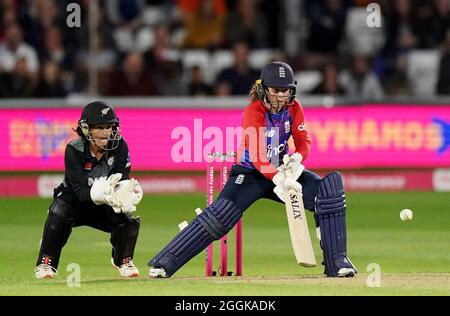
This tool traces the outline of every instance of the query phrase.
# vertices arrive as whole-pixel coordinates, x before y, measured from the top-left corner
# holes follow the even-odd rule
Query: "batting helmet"
[[[279,88],[283,88],[290,89],[291,91],[289,103],[292,103],[295,98],[296,94],[296,88],[297,82],[294,78],[294,74],[292,68],[288,64],[283,62],[278,61],[266,64],[262,70],[260,78],[257,82],[257,95],[260,100],[266,100],[267,96],[266,94],[266,90],[268,87]]]

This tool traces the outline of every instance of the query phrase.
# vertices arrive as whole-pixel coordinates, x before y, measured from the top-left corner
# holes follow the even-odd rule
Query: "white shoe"
[[[355,274],[356,273],[354,269],[350,268],[340,268],[338,272],[338,277],[353,277]]]
[[[162,268],[154,268],[154,267],[149,270],[149,277],[156,278],[167,278],[167,274],[165,270]]]
[[[117,269],[122,277],[126,278],[130,278],[139,277],[139,271],[131,259],[119,267],[114,264],[114,262],[113,258],[111,258],[111,262],[113,266]]]
[[[57,270],[53,267],[47,264],[39,264],[35,269],[35,277],[38,279],[51,279],[58,274]]]

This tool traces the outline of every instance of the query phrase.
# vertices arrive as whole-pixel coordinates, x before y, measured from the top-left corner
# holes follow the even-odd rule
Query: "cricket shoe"
[[[149,270],[149,277],[156,278],[166,278],[168,277],[166,272],[163,268],[153,267]]]
[[[139,271],[135,265],[134,264],[132,259],[131,258],[127,258],[122,261],[124,262],[122,265],[118,266],[115,265],[113,258],[111,258],[111,262],[113,266],[114,267],[118,270],[121,276],[125,278],[132,278],[139,277]]]
[[[336,268],[338,269],[336,275],[330,275],[326,265],[325,266],[325,261],[321,261],[323,266],[324,264],[325,268],[324,274],[329,277],[351,277],[356,276],[354,275],[358,273],[358,271],[348,257],[340,257],[339,260],[336,260],[337,266]]]
[[[348,257],[343,257],[339,259],[341,260],[336,260],[336,261],[340,267],[337,274],[338,277],[352,277],[358,272],[356,268],[353,264]]]
[[[338,272],[338,277],[353,277],[356,273],[355,269],[349,268],[340,268]]]
[[[47,264],[39,264],[35,269],[35,277],[38,279],[51,279],[58,274],[57,269]]]

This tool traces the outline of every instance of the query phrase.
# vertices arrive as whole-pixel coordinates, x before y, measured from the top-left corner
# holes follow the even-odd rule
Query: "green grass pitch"
[[[46,213],[50,199],[0,199],[0,251],[2,258],[0,269],[0,295],[212,295],[254,295],[258,296],[279,295],[450,295],[450,210],[448,193],[414,192],[395,193],[348,193],[347,198],[348,253],[359,272],[355,278],[324,278],[321,257],[311,214],[308,218],[318,264],[316,268],[306,268],[296,265],[290,241],[285,212],[283,205],[268,201],[259,201],[244,214],[244,277],[204,278],[205,252],[201,253],[169,279],[151,279],[147,277],[148,269],[146,263],[178,232],[178,223],[195,218],[194,209],[205,204],[205,197],[201,194],[169,195],[146,195],[138,208],[142,223],[134,260],[141,272],[140,278],[129,280],[121,279],[110,263],[109,235],[88,227],[75,228],[62,254],[58,278],[51,280],[36,280],[33,272]],[[69,287],[72,270],[66,271],[72,262],[78,264],[81,270],[80,287]],[[404,207],[414,210],[414,220],[402,223],[398,214]],[[234,234],[230,234],[229,264],[230,270],[234,270]],[[218,243],[216,243],[214,268],[218,267]],[[379,266],[379,279],[376,273]]]

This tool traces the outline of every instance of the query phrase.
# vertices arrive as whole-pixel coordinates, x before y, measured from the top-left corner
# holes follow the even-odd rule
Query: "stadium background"
[[[116,0],[97,1],[1,0],[0,5],[0,139],[0,192],[3,221],[2,252],[9,254],[13,248],[21,271],[15,293],[24,293],[30,274],[49,198],[62,177],[64,146],[71,138],[82,106],[94,99],[102,99],[114,106],[121,120],[124,137],[130,142],[133,175],[141,181],[146,194],[140,213],[145,224],[137,251],[142,269],[147,256],[155,252],[175,233],[177,223],[193,217],[192,209],[205,204],[204,164],[192,155],[179,163],[173,161],[173,150],[179,140],[174,132],[178,127],[191,133],[191,150],[205,148],[212,140],[217,141],[219,151],[229,147],[225,136],[221,141],[204,136],[207,131],[222,131],[226,136],[226,128],[240,126],[240,112],[248,102],[247,93],[265,62],[282,59],[293,66],[298,83],[298,98],[304,107],[309,131],[313,140],[313,151],[305,166],[322,174],[337,169],[342,171],[352,207],[349,214],[350,249],[363,274],[368,263],[382,261],[382,268],[393,274],[391,293],[450,294],[449,288],[427,274],[432,289],[417,287],[400,292],[396,273],[445,273],[436,277],[448,280],[449,255],[438,248],[450,241],[448,194],[450,190],[450,66],[449,0],[400,0],[394,1],[334,0],[283,0],[124,1]],[[321,273],[320,268],[305,272],[293,266],[284,219],[270,204],[261,203],[245,219],[247,254],[244,270],[249,275],[277,275],[277,271],[266,272],[260,267],[269,259],[256,248],[277,249],[281,243],[282,267],[287,275]],[[86,232],[89,237],[70,242],[62,264],[82,261],[82,244],[96,239],[99,252],[107,252],[108,246],[102,235]],[[398,223],[398,212],[405,207],[413,209],[418,220],[408,238],[392,241],[392,237],[406,236],[409,231]],[[67,9],[72,2],[80,5],[80,28],[67,25],[72,10]],[[181,275],[202,275],[202,256],[181,271]],[[333,285],[331,293],[370,294],[364,286],[356,286],[356,292]],[[102,257],[84,263],[103,277]],[[418,262],[408,242],[425,247]],[[198,293],[230,295],[207,285]],[[373,18],[374,11],[366,9],[370,3],[380,4],[381,16]],[[435,241],[435,246],[426,248],[424,237]],[[6,242],[11,234],[22,237],[15,242]],[[6,268],[2,271],[2,279],[11,282]],[[234,294],[262,294],[259,289]],[[139,292],[132,285],[130,293],[153,294],[157,292]],[[32,282],[31,287],[41,292],[43,288]],[[186,294],[193,289],[181,290],[177,293]],[[156,221],[155,214],[165,214]],[[10,215],[20,210],[18,217]],[[397,257],[399,248],[404,253]]]

